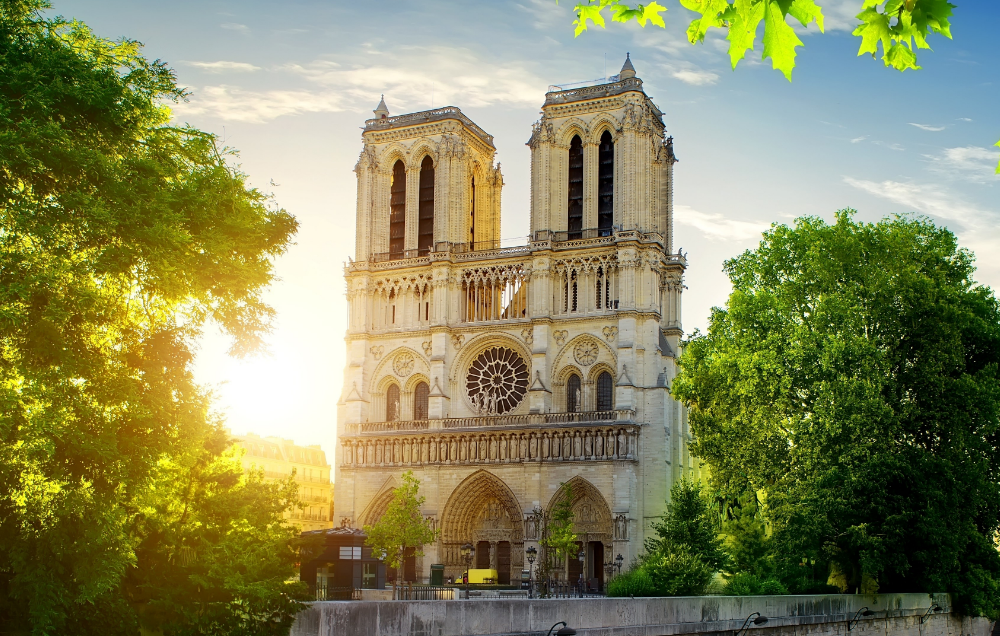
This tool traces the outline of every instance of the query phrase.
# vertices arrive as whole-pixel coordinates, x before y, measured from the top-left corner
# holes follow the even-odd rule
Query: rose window
[[[482,352],[471,364],[467,376],[467,391],[469,399],[478,413],[492,415],[510,412],[520,404],[527,392],[529,373],[528,368],[524,360],[513,350],[501,347],[493,347]]]

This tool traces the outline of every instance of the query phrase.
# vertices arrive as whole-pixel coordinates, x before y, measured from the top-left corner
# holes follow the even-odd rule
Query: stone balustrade
[[[535,413],[511,415],[481,416],[427,420],[382,421],[376,422],[352,423],[341,425],[341,435],[346,436],[384,433],[389,432],[421,432],[431,430],[449,430],[519,428],[574,424],[586,425],[604,423],[631,423],[635,421],[635,411],[630,408],[606,411],[566,412],[541,414]]]
[[[465,433],[418,434],[344,437],[339,440],[343,450],[341,469],[356,468],[458,464],[511,463],[557,461],[636,461],[639,426],[634,424],[618,425],[543,428],[535,430],[489,431]]]

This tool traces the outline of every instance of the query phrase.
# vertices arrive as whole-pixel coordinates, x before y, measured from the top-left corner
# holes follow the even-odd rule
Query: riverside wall
[[[312,603],[295,621],[290,636],[482,636],[545,635],[553,624],[564,620],[582,636],[665,636],[684,635],[733,636],[750,613],[757,612],[768,618],[767,624],[751,627],[746,636],[991,636],[994,625],[985,618],[968,618],[952,613],[949,595],[905,594],[883,594],[875,595],[842,595],[636,598],[514,599],[435,601],[333,601]],[[876,613],[848,629],[848,621],[865,606]],[[943,610],[926,614],[935,603]]]

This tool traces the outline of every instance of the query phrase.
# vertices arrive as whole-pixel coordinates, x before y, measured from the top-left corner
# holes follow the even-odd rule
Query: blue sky
[[[331,449],[344,363],[345,306],[342,266],[353,249],[355,192],[353,168],[361,148],[360,130],[383,92],[392,114],[454,104],[495,137],[504,177],[502,232],[507,244],[522,243],[527,232],[529,151],[525,145],[548,85],[599,78],[617,71],[629,51],[646,89],[659,106],[681,162],[676,166],[676,244],[690,256],[683,315],[686,331],[705,327],[710,308],[724,303],[729,290],[722,261],[756,245],[762,229],[808,214],[831,218],[837,208],[854,207],[865,221],[899,213],[921,213],[952,229],[979,258],[978,281],[1000,287],[1000,176],[993,176],[1000,148],[990,148],[1000,137],[1000,40],[993,29],[1000,20],[1000,2],[960,0],[951,26],[955,41],[932,37],[933,51],[918,54],[923,70],[900,73],[857,53],[858,39],[850,35],[862,0],[818,0],[826,15],[827,33],[805,29],[792,84],[760,58],[760,41],[733,73],[720,31],[691,47],[683,36],[691,15],[674,0],[665,0],[667,29],[617,24],[573,38],[571,0],[478,1],[366,2],[174,0],[170,3],[130,0],[54,0],[54,12],[83,20],[102,36],[135,38],[145,44],[147,56],[168,61],[192,98],[174,109],[177,119],[224,136],[255,185],[271,192],[303,224],[294,246],[276,265],[281,280],[267,295],[279,313],[268,357],[241,363],[225,357],[226,341],[213,331],[206,335],[198,361],[198,378],[214,386],[233,430],[285,436]]]

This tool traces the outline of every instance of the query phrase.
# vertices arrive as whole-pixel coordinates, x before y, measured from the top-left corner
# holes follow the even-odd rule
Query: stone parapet
[[[905,594],[872,595],[752,596],[739,597],[605,598],[528,600],[518,599],[443,601],[315,602],[297,617],[290,636],[455,636],[471,634],[487,636],[544,635],[553,624],[564,620],[581,636],[671,636],[681,634],[734,634],[755,611],[769,619],[765,625],[750,627],[749,636],[846,636],[849,622],[863,607],[872,610],[875,615],[859,620],[849,632],[855,636],[990,636],[994,625],[987,619],[962,617],[951,613],[949,595]],[[936,602],[943,611],[927,613]]]

